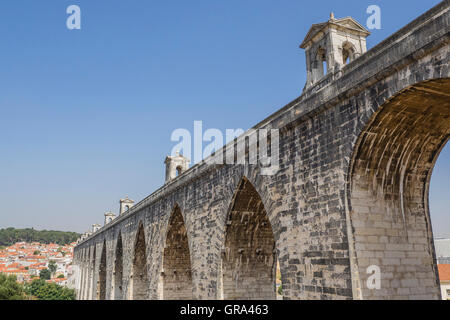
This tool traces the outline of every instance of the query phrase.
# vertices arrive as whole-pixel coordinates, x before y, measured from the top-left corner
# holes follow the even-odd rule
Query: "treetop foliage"
[[[35,297],[40,300],[75,300],[76,296],[75,295],[75,290],[67,288],[54,283],[47,283],[42,279],[38,279],[29,284],[25,285],[25,289],[27,293],[31,296]]]
[[[22,300],[26,299],[25,291],[24,290],[23,286],[16,281],[16,276],[11,275],[9,276],[0,273],[0,300]]]
[[[38,242],[46,244],[53,243],[59,244],[61,246],[69,244],[75,241],[79,238],[80,234],[74,232],[52,231],[45,230],[39,231],[32,228],[21,229],[9,228],[4,229],[0,229],[0,246],[8,246],[12,245],[17,242]]]
[[[54,283],[48,283],[42,279],[38,279],[34,280],[30,283],[24,284],[17,283],[16,276],[0,274],[0,300],[71,300],[75,300],[76,296],[74,290]]]
[[[39,274],[40,279],[46,280],[50,280],[51,276],[51,271],[48,269],[42,269]]]

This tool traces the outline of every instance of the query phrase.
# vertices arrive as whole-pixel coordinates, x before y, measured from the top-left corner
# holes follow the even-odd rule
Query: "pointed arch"
[[[85,276],[86,270],[86,265],[85,267],[86,262],[86,258],[85,249],[83,248],[80,257],[81,255],[81,278],[79,291],[78,296],[79,300],[84,300],[83,292],[84,292],[85,283],[85,279],[86,275]]]
[[[224,249],[222,253],[222,273],[221,294],[224,299],[276,299],[276,275],[277,259],[275,249],[275,241],[273,231],[262,200],[255,188],[247,178],[244,176],[238,187],[228,213],[226,224]]]
[[[106,247],[106,240],[104,240],[103,245],[100,261],[99,271],[98,290],[98,300],[106,300],[106,278],[107,274]]]
[[[115,253],[114,276],[114,300],[121,300],[124,298],[123,295],[123,249],[121,232],[119,232]]]
[[[169,220],[163,256],[163,283],[162,285],[163,299],[168,300],[184,300],[193,299],[193,291],[190,253],[186,227],[183,218],[180,207],[176,205]]]
[[[89,292],[90,294],[91,286],[91,279],[93,275],[92,269],[91,250],[91,246],[89,246],[87,260],[87,277],[86,281],[87,285],[86,286],[85,299],[88,300],[90,299]]]
[[[450,78],[441,78],[417,83],[400,91],[391,97],[373,113],[359,135],[354,148],[349,168],[347,187],[347,218],[351,227],[349,232],[353,253],[352,263],[354,283],[354,297],[360,299],[372,299],[416,297],[408,284],[401,280],[407,278],[412,282],[420,282],[423,295],[418,299],[438,299],[440,295],[438,275],[428,201],[429,186],[432,171],[439,154],[450,138]],[[381,262],[377,264],[382,274],[389,274],[393,285],[384,289],[384,295],[378,294],[364,286],[370,275],[367,271],[377,259]],[[380,250],[386,255],[395,259],[379,259]]]
[[[94,286],[95,270],[96,264],[96,246],[94,243],[93,248],[93,252],[91,260],[91,272],[92,276],[90,280],[90,290],[88,293],[88,299],[91,300],[93,299],[94,295],[93,296]]]
[[[136,236],[134,251],[134,254],[132,270],[132,300],[144,300],[148,299],[149,281],[147,268],[146,241],[143,223],[139,222],[138,230]]]
[[[82,293],[82,299],[85,300],[87,299],[86,294],[87,283],[88,275],[88,267],[89,263],[88,254],[88,250],[86,247],[84,250],[84,275]]]

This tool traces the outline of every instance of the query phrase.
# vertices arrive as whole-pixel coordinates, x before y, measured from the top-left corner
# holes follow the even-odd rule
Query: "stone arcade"
[[[367,52],[365,39],[370,34],[352,18],[337,19],[332,16],[328,22],[313,25],[301,46],[306,52],[308,79],[302,95],[254,127],[280,130],[280,169],[274,176],[263,176],[256,165],[215,165],[203,162],[188,169],[183,159],[176,163],[167,158],[167,181],[162,187],[135,205],[125,200],[119,216],[107,215],[107,225],[80,240],[75,249],[74,263],[80,268],[81,286],[78,291],[78,299],[275,299],[275,265],[279,261],[284,299],[440,299],[440,292],[428,205],[428,191],[431,172],[439,153],[450,137],[449,0],[442,2]],[[381,289],[367,288],[367,267],[378,265],[381,271]]]

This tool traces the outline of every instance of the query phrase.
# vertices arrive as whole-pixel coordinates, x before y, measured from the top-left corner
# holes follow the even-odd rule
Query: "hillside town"
[[[45,269],[48,269],[50,262],[53,261],[56,266],[56,271],[52,273],[50,279],[45,281],[49,283],[55,283],[63,286],[67,286],[67,280],[70,273],[73,256],[73,249],[76,244],[75,242],[68,245],[62,246],[54,243],[48,244],[42,244],[38,242],[27,243],[25,242],[18,242],[1,250],[0,251],[0,273],[16,276],[19,283],[29,282],[40,277],[40,272]]]

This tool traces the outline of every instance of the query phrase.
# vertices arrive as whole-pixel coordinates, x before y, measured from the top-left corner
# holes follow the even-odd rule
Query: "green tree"
[[[39,250],[35,250],[33,253],[33,255],[39,255],[40,253],[40,251]]]
[[[41,300],[75,300],[75,290],[71,289],[52,283],[48,283],[41,279],[32,281],[32,283],[27,285],[25,289],[28,294],[33,296]]]
[[[10,275],[12,276],[3,275],[5,274],[0,274],[0,300],[22,300],[26,298],[24,289],[22,285],[18,283],[17,282],[16,276]]]
[[[45,280],[49,280],[51,277],[51,273],[49,269],[42,269],[40,272],[40,276],[39,274],[40,279]]]
[[[0,229],[0,245],[7,246],[14,244],[14,243],[23,241],[26,242],[39,242],[48,244],[51,243],[56,243],[62,246],[70,243],[75,241],[80,235],[74,232],[48,231],[47,230],[39,231],[32,228],[22,229],[9,228],[4,229]]]
[[[48,265],[48,269],[50,270],[51,274],[54,274],[55,273],[57,269],[57,265],[56,265],[55,261],[51,260]]]

